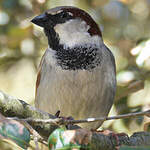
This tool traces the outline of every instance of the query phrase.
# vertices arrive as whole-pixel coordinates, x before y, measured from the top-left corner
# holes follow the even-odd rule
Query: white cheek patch
[[[74,19],[70,20],[65,23],[61,24],[57,24],[54,28],[56,32],[59,36],[60,40],[60,44],[64,45],[66,47],[70,47],[70,48],[75,46],[75,45],[92,44],[99,45],[100,41],[102,41],[101,37],[97,35],[91,36],[88,32],[88,31],[90,28],[90,26],[86,24],[86,22],[79,19]]]
[[[72,16],[74,15],[70,12],[67,13],[71,16]]]
[[[47,13],[51,15],[55,15],[60,13],[64,11],[62,10],[58,10],[60,11],[49,11],[51,12],[47,11]]]

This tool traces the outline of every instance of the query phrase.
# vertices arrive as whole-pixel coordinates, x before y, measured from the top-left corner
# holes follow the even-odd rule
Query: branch
[[[40,110],[39,110],[23,101],[13,97],[6,94],[1,91],[0,92],[0,112],[6,117],[15,117],[22,118],[45,119],[56,119],[56,117]],[[29,124],[44,137],[47,138],[50,134],[51,132],[57,128],[58,128],[58,125],[50,124],[46,124],[46,125],[43,123],[40,124],[34,123],[33,122]]]
[[[150,133],[146,132],[137,132],[135,133],[131,136],[129,137],[124,135],[118,134],[116,139],[115,136],[113,134],[108,135],[104,135],[99,133],[94,133],[92,134],[92,138],[91,142],[92,150],[114,150],[119,146],[123,145],[130,146],[150,146]]]
[[[108,117],[92,118],[83,119],[79,120],[67,120],[62,118],[50,119],[36,119],[30,118],[20,119],[15,117],[13,118],[9,117],[11,118],[6,118],[9,119],[13,119],[19,121],[25,121],[29,122],[38,123],[51,124],[60,126],[61,125],[75,124],[86,123],[101,121],[112,120],[117,119],[121,119],[135,117],[142,116],[147,115],[145,116],[150,116],[150,110],[146,110],[148,111],[136,112],[131,113],[120,115]]]
[[[25,120],[29,119],[30,125],[41,135],[46,138],[47,138],[54,129],[58,128],[58,124],[64,119],[58,118],[54,116],[45,112],[43,112],[35,108],[21,100],[18,99],[7,95],[2,92],[0,92],[0,111],[4,116],[9,117],[17,117],[21,119],[19,120]],[[101,133],[97,132],[92,132],[92,135],[90,141],[91,149],[96,150],[100,150],[104,149],[107,150],[113,150],[118,146],[122,145],[135,146],[143,145],[145,146],[150,145],[150,133],[145,132],[141,132],[135,133],[129,138],[128,136],[117,135],[117,140],[113,134],[105,135]],[[150,111],[146,111],[144,112],[134,113],[116,116],[103,118],[95,118],[95,120],[102,119],[107,120],[124,118],[142,115],[149,115]],[[67,120],[63,122],[66,124],[75,123],[79,123],[83,121],[87,121],[87,119],[83,120]],[[50,124],[46,124],[46,123],[50,123],[45,121],[49,118],[51,122]],[[45,122],[43,124],[42,120],[43,121]],[[90,119],[88,119],[88,123],[89,121]],[[90,120],[92,121],[94,121],[94,120]],[[80,129],[83,130],[85,129]]]

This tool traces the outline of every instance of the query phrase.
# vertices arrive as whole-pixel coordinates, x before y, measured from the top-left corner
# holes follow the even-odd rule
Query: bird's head
[[[44,28],[45,33],[48,38],[49,46],[54,49],[57,49],[58,44],[59,45],[63,45],[63,47],[73,47],[88,44],[98,44],[102,39],[101,31],[96,23],[89,14],[82,10],[78,8],[70,6],[62,6],[60,7],[53,8],[40,15],[33,18],[31,22]]]

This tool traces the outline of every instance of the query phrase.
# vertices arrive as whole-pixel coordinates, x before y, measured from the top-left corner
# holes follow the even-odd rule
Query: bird
[[[75,119],[95,118],[100,117],[107,117],[110,110],[113,104],[116,91],[116,70],[115,59],[112,53],[106,45],[104,44],[101,31],[98,25],[90,15],[85,11],[79,8],[72,6],[60,6],[58,7],[52,8],[39,15],[34,17],[31,22],[43,28],[48,41],[48,47],[44,54],[42,58],[39,66],[36,84],[35,101],[35,107],[47,112],[51,114],[55,114],[56,112],[60,111],[61,116],[71,116]],[[96,122],[79,124],[82,128],[91,129],[97,129],[102,125],[103,121]]]

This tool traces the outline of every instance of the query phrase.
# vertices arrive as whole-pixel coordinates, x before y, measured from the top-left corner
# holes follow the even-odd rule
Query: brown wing
[[[41,59],[38,70],[36,83],[35,96],[36,98],[37,93],[37,89],[40,83],[41,76],[41,72],[42,66],[44,59],[44,55],[46,54],[44,54]]]

